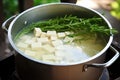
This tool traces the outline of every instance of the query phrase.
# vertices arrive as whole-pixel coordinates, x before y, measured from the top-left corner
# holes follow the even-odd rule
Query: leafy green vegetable
[[[75,33],[68,36],[78,36],[82,34],[82,35],[85,34],[100,34],[98,33],[108,35],[108,36],[112,34],[117,33],[118,32],[114,29],[109,29],[106,24],[105,21],[104,22],[102,18],[78,18],[77,16],[67,15],[63,17],[59,17],[52,19],[44,21],[40,21],[36,23],[34,23],[30,25],[27,27],[23,28],[23,30],[22,30],[17,34],[16,38],[18,38],[20,36],[30,32],[36,27],[41,28],[41,30],[45,32],[49,30],[57,30],[55,31],[60,32],[69,31]]]

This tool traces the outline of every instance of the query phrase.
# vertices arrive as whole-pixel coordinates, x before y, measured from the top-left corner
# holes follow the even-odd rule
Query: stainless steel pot
[[[36,22],[42,20],[53,18],[57,16],[62,16],[70,14],[80,17],[90,18],[96,16],[100,17],[105,21],[109,28],[113,29],[112,28],[110,24],[106,18],[99,13],[94,10],[80,6],[75,4],[67,3],[50,3],[48,4],[40,5],[29,9],[21,13],[16,17],[14,19],[14,16],[9,19],[3,23],[2,27],[8,31],[8,37],[9,41],[12,46],[16,51],[18,53],[16,56],[16,66],[18,73],[22,79],[23,80],[98,80],[104,68],[109,66],[118,58],[119,54],[119,53],[116,49],[111,46],[111,44],[113,40],[113,35],[107,38],[108,42],[104,49],[102,50],[94,56],[85,60],[73,63],[61,65],[62,64],[49,64],[51,63],[36,60],[27,56],[19,50],[18,49],[15,44],[14,39],[14,38],[19,31],[24,27],[34,22]],[[112,59],[111,59],[107,62],[104,63],[105,55],[106,57],[106,52],[108,48],[111,48],[115,53],[115,54]],[[6,25],[6,23],[10,21],[12,18],[13,20],[10,24],[9,28],[7,30]]]

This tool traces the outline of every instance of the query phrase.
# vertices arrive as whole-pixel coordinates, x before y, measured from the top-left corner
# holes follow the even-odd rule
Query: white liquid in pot
[[[72,37],[68,37],[67,34],[71,33],[69,32],[59,32],[53,31],[43,32],[40,30],[36,28],[33,33],[26,34],[20,37],[16,40],[16,44],[19,49],[24,52],[24,53],[32,58],[39,60],[46,61],[44,62],[57,63],[63,64],[68,63],[70,63],[87,59],[92,56],[96,54],[101,50],[104,48],[105,44],[104,40],[100,39],[96,39],[98,38],[90,35],[88,35],[92,37],[87,39],[88,40],[83,40],[75,42],[73,40],[75,39]],[[85,35],[81,36],[78,37],[85,37]]]

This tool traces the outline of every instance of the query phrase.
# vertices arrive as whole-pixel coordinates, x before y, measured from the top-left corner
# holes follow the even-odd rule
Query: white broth
[[[87,59],[92,56],[93,56],[99,52],[104,48],[105,44],[104,40],[102,39],[97,39],[97,37],[88,35],[91,37],[85,40],[84,39],[79,41],[75,41],[76,38],[67,36],[70,34],[75,34],[71,32],[62,32],[50,31],[44,32],[39,28],[34,28],[34,31],[28,34],[23,35],[19,37],[16,41],[16,46],[27,55],[35,59],[40,60],[47,62],[54,63],[61,63],[59,64],[66,63],[70,63]],[[79,38],[81,38],[81,39],[86,36],[84,35],[80,35]]]

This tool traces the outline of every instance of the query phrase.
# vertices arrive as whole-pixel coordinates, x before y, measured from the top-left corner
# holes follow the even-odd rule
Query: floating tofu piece
[[[73,62],[75,59],[73,53],[69,52],[65,52],[64,60],[69,62]]]
[[[26,54],[33,57],[34,55],[35,57],[35,52],[30,50],[25,50],[25,54]]]
[[[50,40],[52,40],[53,41],[58,39],[58,37],[56,36],[50,36]]]
[[[28,39],[24,42],[30,45],[32,45],[32,44],[37,42],[37,38],[36,37],[32,37],[34,38]]]
[[[21,42],[18,42],[17,46],[20,48],[24,48],[22,49],[28,48],[29,45],[25,43]]]
[[[71,43],[74,39],[71,37],[66,36],[63,41],[63,42],[67,43]]]
[[[48,37],[44,37],[42,38],[37,38],[37,42],[39,42],[43,44],[45,43],[49,43],[49,41]]]
[[[62,60],[62,58],[61,57],[57,57],[53,54],[48,54],[50,55],[42,55],[42,60],[45,61],[52,61],[57,62]]]
[[[60,46],[56,46],[55,49],[58,50],[64,50],[66,45],[58,45]]]
[[[58,38],[64,38],[66,36],[64,32],[59,32],[61,33],[57,33]]]
[[[39,42],[40,43],[36,42],[31,44],[31,49],[34,50],[39,50],[41,47],[41,43]]]
[[[64,58],[55,56],[55,62],[62,61],[63,59]]]
[[[47,31],[47,35],[50,36],[56,36],[56,34],[57,36],[56,31]]]
[[[72,33],[68,31],[65,32],[66,35],[70,35]]]
[[[34,33],[35,37],[40,37],[42,32],[40,28],[34,28]]]
[[[38,38],[34,37],[30,39],[34,42],[38,41],[37,40],[37,39]]]
[[[74,59],[73,60],[73,55],[70,51],[68,52],[64,50],[65,51],[63,51],[57,50],[59,51],[55,51],[55,56],[60,57],[64,60],[63,61],[67,62],[65,61],[69,62],[67,61],[73,61]]]
[[[48,54],[46,55],[42,55],[42,59],[45,60],[55,60],[55,55],[53,54]]]
[[[28,39],[24,41],[26,42],[25,43],[29,45],[35,42],[36,41],[32,39]]]
[[[49,53],[53,53],[55,50],[55,48],[48,44],[44,45],[41,47]]]
[[[56,41],[52,41],[52,45],[55,47],[58,46],[63,45],[63,44],[62,40],[54,40]]]
[[[42,38],[47,37],[47,33],[43,32],[42,32],[40,37]]]
[[[42,60],[42,55],[44,55],[44,52],[40,51],[35,51],[35,55],[33,56],[35,59]]]
[[[58,50],[55,51],[55,56],[60,57],[64,57],[65,55],[66,54],[62,51]]]

